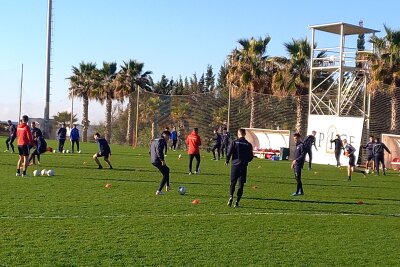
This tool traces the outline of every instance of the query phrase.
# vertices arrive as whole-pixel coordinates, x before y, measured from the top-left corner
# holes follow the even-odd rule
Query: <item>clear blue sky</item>
[[[157,0],[153,1],[121,0],[55,0],[53,4],[54,10],[54,25],[51,105],[50,110],[51,117],[59,111],[70,110],[70,102],[67,97],[68,81],[64,79],[71,75],[71,66],[76,66],[82,61],[91,61],[101,66],[103,61],[115,61],[119,66],[124,60],[135,59],[145,63],[145,70],[152,70],[155,82],[164,74],[168,77],[188,76],[205,72],[207,64],[211,64],[216,74],[230,51],[235,48],[237,39],[270,35],[271,39],[267,53],[274,56],[285,55],[282,43],[295,38],[310,37],[309,25],[337,22],[345,22],[355,24],[362,18],[365,27],[382,30],[384,23],[395,29],[400,28],[399,18],[400,2],[396,0],[379,1],[337,0],[328,5],[326,1],[287,1],[249,0],[245,1],[233,0]],[[45,91],[45,55],[47,0],[0,0],[0,32],[2,36],[0,44],[0,120],[17,120],[20,76],[22,62],[24,65],[23,102],[22,112],[33,117],[43,117]],[[104,113],[98,104],[90,103],[89,118],[93,123],[103,119]],[[81,121],[81,103],[76,101],[78,117]]]

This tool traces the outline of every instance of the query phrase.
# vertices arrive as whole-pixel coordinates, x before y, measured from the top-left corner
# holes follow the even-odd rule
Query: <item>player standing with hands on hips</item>
[[[230,194],[229,199],[227,205],[232,207],[234,193],[237,182],[239,181],[239,187],[237,193],[237,198],[235,204],[235,208],[239,208],[239,203],[243,194],[244,186],[246,182],[247,176],[247,169],[248,163],[252,161],[253,157],[253,147],[245,138],[246,133],[245,129],[239,129],[237,135],[238,133],[238,139],[232,142],[229,147],[227,152],[226,157],[225,165],[229,164],[230,159],[232,158],[231,175],[230,190]]]
[[[170,170],[166,164],[165,161],[164,156],[164,152],[167,146],[167,142],[169,141],[171,133],[169,131],[165,130],[164,130],[160,138],[157,138],[152,141],[150,149],[151,162],[155,167],[159,169],[163,176],[158,189],[156,192],[156,195],[162,195],[162,189],[166,184],[166,192],[170,191],[169,174]]]
[[[292,196],[297,196],[304,195],[304,191],[302,185],[301,176],[301,172],[304,165],[305,159],[305,154],[306,152],[304,146],[302,141],[301,143],[301,136],[298,132],[293,135],[294,140],[296,144],[296,149],[294,155],[294,159],[292,163],[291,167],[294,171],[295,178],[297,183],[297,187],[296,192],[293,193]]]

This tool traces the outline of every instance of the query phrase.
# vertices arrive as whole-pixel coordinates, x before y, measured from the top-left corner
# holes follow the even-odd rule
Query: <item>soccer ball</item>
[[[186,194],[187,190],[185,186],[179,186],[178,189],[179,194],[183,195]]]
[[[70,151],[68,150],[66,150],[66,153],[70,153]]]
[[[366,174],[369,174],[370,172],[369,168],[368,170],[367,168],[365,171]]]
[[[44,169],[39,173],[43,176],[47,175],[47,171],[48,170]]]
[[[62,153],[66,153],[66,150],[62,150]]]
[[[40,171],[38,170],[34,170],[33,172],[33,176],[39,176],[40,175]]]
[[[49,170],[46,172],[47,176],[54,176],[54,171],[53,170]]]

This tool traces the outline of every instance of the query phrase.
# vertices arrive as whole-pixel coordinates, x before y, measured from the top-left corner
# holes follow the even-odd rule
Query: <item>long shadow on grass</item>
[[[293,199],[289,199],[269,198],[249,197],[245,197],[248,199],[266,201],[284,202],[295,203],[302,203],[321,204],[336,205],[340,204],[351,205],[359,205],[358,203],[354,202],[349,202],[329,201],[325,201],[309,200]],[[363,203],[363,205],[371,205],[369,206],[383,205],[381,204],[367,203]]]
[[[361,188],[378,189],[376,188],[383,189],[394,189],[393,187],[389,187],[373,186],[368,186],[349,184],[349,182],[348,182],[341,184],[322,184],[310,183],[308,182],[303,184],[310,186],[329,187],[343,187],[345,186],[357,188]],[[278,184],[292,184],[294,183],[288,182],[273,182],[271,183]]]
[[[284,211],[297,212],[300,214],[298,215],[305,215],[310,214],[312,215],[316,213],[325,214],[330,214],[335,215],[333,214],[342,215],[352,215],[373,216],[394,217],[400,217],[400,215],[398,214],[389,214],[375,213],[367,212],[369,213],[364,213],[349,211],[343,211],[325,210],[305,209],[294,209],[274,208],[264,208],[248,207],[248,208],[264,210],[272,211],[277,211],[277,213]],[[304,214],[299,213],[304,212]]]

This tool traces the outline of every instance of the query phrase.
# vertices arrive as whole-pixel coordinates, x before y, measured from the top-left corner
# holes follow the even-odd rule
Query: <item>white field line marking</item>
[[[73,216],[64,215],[50,216],[40,216],[35,215],[19,216],[0,216],[0,220],[7,220],[30,219],[92,219],[104,219],[111,218],[109,219],[128,218],[137,218],[139,217],[144,218],[175,217],[190,217],[229,216],[270,216],[277,215],[298,216],[302,216],[306,215],[311,216],[332,216],[365,217],[400,217],[400,214],[373,214],[351,213],[331,213],[327,212],[317,213],[309,213],[287,212],[249,212],[245,213],[204,213],[198,214],[194,213],[184,214],[156,214],[158,215],[149,214],[120,215],[89,216],[83,216],[79,215]]]

